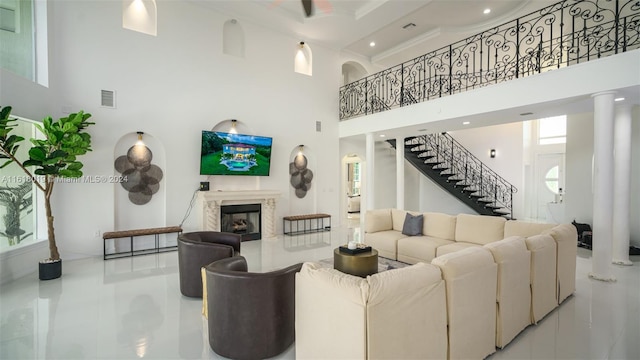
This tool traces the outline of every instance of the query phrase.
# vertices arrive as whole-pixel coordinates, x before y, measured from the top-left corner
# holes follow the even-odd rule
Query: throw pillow
[[[423,219],[423,214],[417,215],[413,215],[407,212],[405,219],[403,227],[402,234],[412,236],[422,235]]]

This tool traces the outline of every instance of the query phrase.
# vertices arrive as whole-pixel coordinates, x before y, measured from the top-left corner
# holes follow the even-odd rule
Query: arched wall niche
[[[122,0],[123,13],[122,24],[123,28],[143,33],[154,36],[157,36],[157,8],[155,0]]]
[[[223,54],[244,58],[245,56],[245,38],[244,31],[240,23],[235,19],[230,19],[223,24]]]
[[[297,48],[294,60],[294,72],[302,74],[312,76],[312,51],[309,45],[301,41],[297,47]]]
[[[317,169],[315,153],[312,148],[304,144],[300,144],[292,149],[289,156],[289,184],[290,212],[294,214],[300,214],[316,212],[316,197],[317,193],[316,188],[317,183],[315,169]]]
[[[345,85],[363,78],[367,76],[368,72],[363,65],[355,61],[346,61],[342,66],[343,85]]]
[[[142,133],[142,143],[151,151],[150,165],[154,165],[162,171],[161,175],[157,173],[157,168],[150,169],[144,164],[139,163],[127,164],[129,169],[136,168],[126,175],[117,170],[122,170],[122,163],[118,163],[120,157],[129,155],[133,156],[130,150],[138,145],[138,132],[131,132],[124,135],[119,139],[114,148],[112,166],[115,191],[114,192],[115,230],[124,230],[178,225],[176,224],[166,224],[166,188],[165,184],[166,158],[165,148],[159,140],[150,134]],[[130,197],[131,191],[126,189],[137,185],[139,190],[149,191],[149,185],[154,192],[148,202],[140,205],[133,203]],[[126,176],[126,181],[131,182],[124,187],[121,180]],[[151,175],[154,179],[143,178]],[[159,180],[156,187],[155,180]]]

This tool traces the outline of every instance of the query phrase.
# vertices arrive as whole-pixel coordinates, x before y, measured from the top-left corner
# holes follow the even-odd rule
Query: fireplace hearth
[[[220,208],[220,219],[221,231],[239,234],[242,236],[242,241],[256,240],[261,239],[261,204],[243,204],[241,205],[222,205]]]

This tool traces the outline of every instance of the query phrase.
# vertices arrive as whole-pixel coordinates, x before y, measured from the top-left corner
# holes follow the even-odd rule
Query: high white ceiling
[[[249,21],[288,35],[295,36],[311,45],[315,43],[366,57],[376,64],[387,67],[397,64],[488,29],[556,2],[551,0],[314,0],[315,12],[310,18],[305,17],[301,0],[192,0],[199,4],[209,7],[240,21]],[[331,8],[328,12],[322,11],[327,6]],[[403,28],[407,23],[416,25]],[[485,9],[491,9],[488,14],[483,13]],[[372,41],[377,45],[370,47]]]

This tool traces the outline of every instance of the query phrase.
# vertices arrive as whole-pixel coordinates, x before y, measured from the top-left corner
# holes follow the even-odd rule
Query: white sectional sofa
[[[312,263],[305,263],[300,272],[296,274],[296,323],[296,359],[447,359],[447,309],[444,282],[439,268],[430,264],[421,263],[408,267],[379,273],[363,279]]]
[[[307,263],[296,276],[296,355],[297,359],[328,358],[373,359],[391,358],[400,359],[428,358],[449,359],[482,359],[506,345],[526,327],[539,321],[575,291],[575,269],[577,250],[577,232],[572,224],[544,224],[513,221],[498,217],[462,214],[455,216],[438,213],[422,213],[423,222],[421,234],[413,236],[402,234],[407,211],[395,209],[380,209],[366,212],[364,242],[379,251],[378,255],[414,265],[373,275],[363,279]],[[446,313],[446,320],[437,316]]]
[[[558,305],[575,291],[575,270],[577,251],[577,231],[572,224],[556,224],[534,223],[506,219],[501,217],[464,214],[452,215],[431,212],[419,213],[396,209],[379,209],[366,212],[364,242],[378,250],[380,256],[412,264],[419,262],[430,262],[436,257],[466,248],[482,246],[513,236],[523,236],[527,245],[537,248],[532,242],[542,241],[538,238],[527,241],[528,238],[540,235],[550,236],[556,244],[555,274],[556,280],[553,291]],[[414,215],[423,215],[422,236],[407,236],[402,233],[405,218],[407,213]],[[539,255],[536,260],[542,261]],[[539,286],[541,290],[547,287]]]

